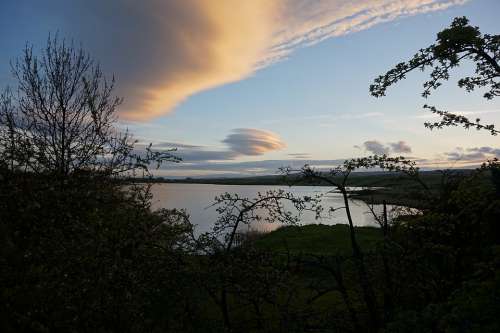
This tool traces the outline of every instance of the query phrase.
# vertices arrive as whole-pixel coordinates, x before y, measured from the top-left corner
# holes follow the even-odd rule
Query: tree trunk
[[[372,327],[369,329],[376,333],[379,329],[380,325],[378,315],[378,308],[375,295],[372,288],[364,262],[363,254],[356,239],[354,227],[350,210],[347,191],[343,185],[340,189],[343,196],[346,212],[348,218],[350,235],[351,244],[353,252],[353,256],[356,267],[357,268],[361,286],[363,291],[363,295],[368,311]]]

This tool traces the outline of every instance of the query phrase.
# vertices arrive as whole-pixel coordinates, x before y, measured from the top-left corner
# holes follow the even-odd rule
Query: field
[[[289,252],[293,254],[299,254],[304,253],[318,255],[343,255],[348,256],[352,254],[352,249],[349,236],[348,225],[341,224],[333,225],[312,224],[303,226],[286,226],[261,236],[254,243],[257,248],[269,250],[280,253]],[[363,249],[368,251],[374,248],[378,242],[382,239],[382,233],[379,228],[371,227],[356,227],[356,236],[360,245]]]

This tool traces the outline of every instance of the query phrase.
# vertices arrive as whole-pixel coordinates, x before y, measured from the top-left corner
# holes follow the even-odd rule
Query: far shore
[[[376,171],[374,172],[355,172],[350,175],[347,182],[347,186],[358,188],[350,192],[350,196],[354,199],[361,200],[368,203],[379,204],[386,202],[387,204],[398,205],[417,208],[422,208],[423,204],[421,200],[422,188],[421,184],[401,173]],[[281,175],[267,175],[265,176],[222,178],[190,178],[174,179],[159,177],[154,177],[146,181],[150,183],[202,184],[243,186],[247,185],[290,186],[332,186],[324,181],[306,181],[295,175],[291,175],[286,177]],[[473,171],[466,169],[458,169],[444,172],[437,170],[420,172],[420,179],[429,186],[430,191],[437,191],[443,179],[445,173],[460,174],[466,174]],[[333,180],[340,180],[334,177]],[[141,178],[141,182],[145,181]]]

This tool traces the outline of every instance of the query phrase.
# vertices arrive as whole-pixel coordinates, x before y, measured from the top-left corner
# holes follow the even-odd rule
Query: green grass
[[[264,235],[255,241],[255,246],[262,249],[271,250],[279,253],[283,253],[289,251],[294,254],[301,253],[305,254],[328,255],[340,254],[348,256],[352,254],[351,244],[348,226],[343,224],[332,225],[312,224],[301,226],[286,226]],[[382,239],[382,234],[380,228],[370,227],[356,227],[356,237],[362,249],[368,251],[374,248],[377,243]]]

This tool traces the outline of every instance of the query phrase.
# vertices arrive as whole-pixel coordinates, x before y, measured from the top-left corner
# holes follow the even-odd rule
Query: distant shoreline
[[[362,200],[368,203],[379,204],[385,201],[388,204],[405,206],[419,208],[422,206],[421,197],[422,187],[416,181],[401,173],[391,172],[380,172],[358,172],[352,173],[349,177],[346,185],[349,186],[362,188],[361,190],[351,191],[350,196],[354,199]],[[187,178],[181,179],[153,178],[145,181],[149,183],[200,184],[246,186],[254,186],[259,185],[266,186],[327,186],[331,187],[331,185],[323,181],[305,181],[294,174],[287,177],[277,175],[264,176],[233,178]],[[443,179],[443,173],[440,171],[420,171],[420,179],[427,184],[431,191],[437,191]],[[455,174],[467,174],[473,170],[465,169],[451,171]],[[341,179],[335,177],[331,179]]]
[[[291,175],[286,177],[282,175],[265,175],[261,176],[235,177],[224,177],[196,178],[192,177],[180,178],[173,178],[155,177],[151,178],[151,182],[164,183],[181,183],[227,185],[275,185],[308,186],[331,186],[327,183],[318,181],[298,181],[299,177],[295,175]],[[392,185],[393,179],[401,179],[406,177],[404,174],[395,172],[375,171],[368,171],[364,172],[354,172],[349,176],[348,183],[351,186],[375,186],[382,186],[379,184],[390,182]],[[433,170],[431,171],[420,171],[420,174],[423,179],[433,178],[442,174],[441,170]],[[451,171],[458,174],[470,173],[471,169],[457,169]]]

